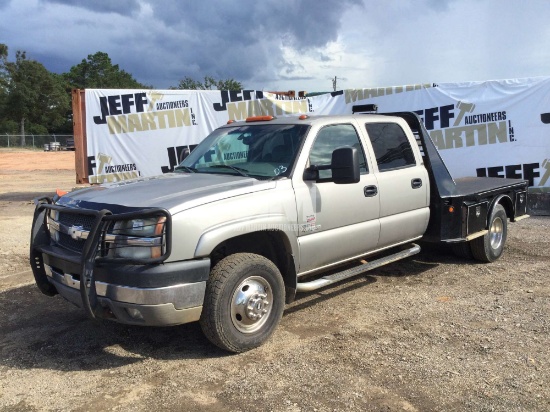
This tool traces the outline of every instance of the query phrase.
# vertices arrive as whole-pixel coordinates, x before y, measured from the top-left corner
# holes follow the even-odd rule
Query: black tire
[[[488,233],[481,237],[471,240],[471,249],[475,259],[484,262],[492,262],[496,260],[502,255],[507,236],[507,216],[504,207],[498,203],[494,207],[489,220],[488,229]]]
[[[207,282],[204,304],[200,320],[200,324],[204,334],[215,345],[225,350],[237,353],[246,351],[259,346],[269,339],[281,319],[285,303],[285,289],[282,277],[277,267],[269,260],[262,256],[250,253],[237,253],[224,258],[214,267]]]
[[[468,242],[463,242],[452,244],[451,248],[453,252],[457,257],[466,259],[470,260],[474,259],[474,256],[472,252],[471,245],[471,241],[466,241]]]

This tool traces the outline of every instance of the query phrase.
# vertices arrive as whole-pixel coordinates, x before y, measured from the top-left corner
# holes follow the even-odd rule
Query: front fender
[[[294,255],[298,255],[298,250],[297,237],[298,229],[297,224],[290,223],[285,219],[285,214],[271,214],[267,215],[259,215],[230,221],[210,228],[201,235],[195,249],[194,258],[209,256],[212,251],[221,243],[235,237],[247,234],[264,231],[278,231],[284,233],[292,250],[290,251]]]

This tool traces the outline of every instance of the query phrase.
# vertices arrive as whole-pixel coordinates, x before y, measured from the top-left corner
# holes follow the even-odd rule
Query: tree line
[[[8,60],[8,46],[0,43],[0,134],[19,134],[21,147],[26,145],[25,136],[29,134],[72,134],[71,90],[91,88],[106,89],[152,89],[153,87],[139,82],[129,73],[120,68],[118,64],[113,64],[107,53],[99,51],[89,55],[78,64],[72,66],[68,72],[59,74],[48,71],[40,62],[28,58],[25,51],[16,51],[14,62]],[[218,80],[206,75],[202,81],[185,76],[177,85],[169,89],[196,90],[243,90],[242,84],[234,79]]]

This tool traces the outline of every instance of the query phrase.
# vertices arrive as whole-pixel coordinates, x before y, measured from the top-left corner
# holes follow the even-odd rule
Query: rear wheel
[[[492,262],[496,260],[502,255],[507,236],[507,217],[506,212],[503,206],[499,204],[494,207],[489,220],[489,226],[488,233],[481,237],[475,239],[471,241],[471,249],[475,259],[484,262]]]
[[[207,283],[205,300],[200,322],[202,330],[208,339],[220,348],[233,352],[243,352],[261,345],[271,336],[280,321],[284,308],[285,296],[283,279],[277,267],[269,260],[262,256],[249,253],[238,253],[222,259],[214,268]]]

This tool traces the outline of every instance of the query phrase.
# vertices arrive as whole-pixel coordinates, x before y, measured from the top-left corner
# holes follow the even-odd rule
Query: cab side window
[[[362,175],[368,173],[367,165],[363,148],[355,129],[351,124],[338,124],[323,127],[318,134],[309,155],[309,162],[310,166],[326,166],[331,164],[332,156],[332,152],[336,149],[347,146],[357,148],[359,152],[360,162],[360,170]],[[319,170],[319,179],[322,180],[330,179],[332,176],[332,171],[330,170]]]
[[[366,127],[376,158],[380,172],[416,165],[414,154],[412,148],[406,135],[402,128],[397,123],[368,123]]]

